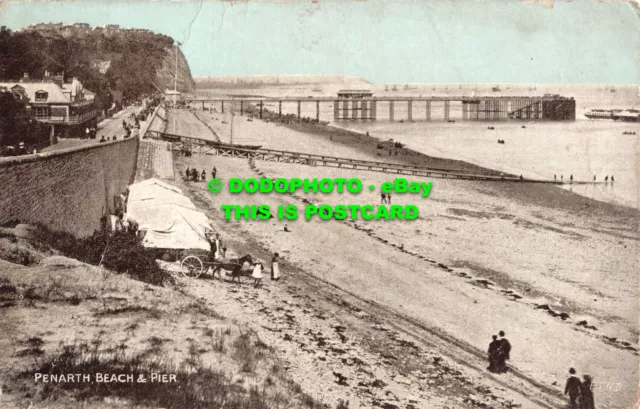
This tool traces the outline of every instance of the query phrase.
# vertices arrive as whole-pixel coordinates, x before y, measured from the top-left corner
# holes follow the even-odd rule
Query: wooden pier
[[[290,151],[261,148],[249,148],[222,143],[201,138],[166,133],[155,131],[148,131],[144,137],[170,142],[173,150],[198,154],[205,154],[276,162],[349,169],[379,172],[397,175],[402,175],[439,178],[502,182],[535,183],[540,183],[560,185],[567,184],[559,181],[525,178],[521,179],[512,175],[492,175],[484,173],[424,167],[384,162],[371,161]],[[573,184],[583,184],[592,182],[580,182],[574,181]]]

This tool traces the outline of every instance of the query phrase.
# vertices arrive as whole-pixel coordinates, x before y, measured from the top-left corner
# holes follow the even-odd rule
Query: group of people
[[[86,127],[84,136],[81,136],[81,139],[94,139],[96,138],[97,130],[95,126],[90,127],[92,128]]]
[[[607,182],[609,181],[609,175],[606,175],[604,181]],[[615,181],[614,177],[612,174],[610,178],[612,183]],[[572,173],[570,176],[570,182],[572,183],[574,178],[573,177]],[[554,181],[557,181],[557,175],[554,174]],[[563,175],[560,175],[560,181],[563,181]],[[596,179],[596,175],[593,176],[593,180],[595,183]]]
[[[190,169],[188,166],[185,171],[185,179],[188,181],[192,181],[197,182],[206,180],[206,171],[203,169],[201,173],[198,172],[196,168]],[[212,178],[216,178],[217,172],[216,166],[215,168],[214,166],[211,172],[211,176]]]
[[[391,194],[382,193],[381,196],[381,204],[391,204]]]
[[[225,258],[227,248],[223,244],[222,240],[219,233],[216,233],[214,238],[212,234],[207,234],[207,238],[210,244],[210,256],[211,260],[220,260]],[[257,260],[253,265],[253,268],[251,276],[254,281],[254,287],[260,286],[263,276],[264,265],[261,260]],[[271,279],[274,281],[278,281],[280,277],[279,253],[275,252],[271,261]]]
[[[592,384],[592,379],[590,375],[585,374],[582,381],[575,375],[577,371],[573,368],[569,369],[570,376],[567,380],[564,392],[569,398],[570,408],[583,409],[595,409],[595,407]],[[508,371],[506,361],[510,359],[511,344],[505,337],[505,331],[500,331],[498,335],[492,335],[492,341],[489,345],[488,354],[489,365],[487,369],[491,372],[496,373],[504,373]]]
[[[104,135],[102,135],[100,141],[99,139],[99,143],[105,143],[105,142],[113,140],[113,141],[117,140],[117,136],[115,135],[114,134],[112,138],[106,137],[106,139]]]
[[[263,272],[264,266],[262,261],[258,260],[253,267],[252,276],[254,280],[254,287],[260,286],[263,276]],[[274,281],[278,281],[280,278],[279,253],[276,252],[272,258],[271,263],[271,279]]]
[[[505,337],[505,331],[500,331],[498,335],[492,335],[492,341],[489,345],[488,352],[489,367],[487,368],[490,372],[499,373],[504,373],[508,371],[506,361],[510,359],[511,344]]]
[[[564,394],[568,396],[570,401],[570,408],[589,409],[595,409],[595,405],[592,387],[592,379],[590,375],[585,374],[582,381],[575,375],[577,371],[573,368],[569,368],[570,375],[566,383]]]

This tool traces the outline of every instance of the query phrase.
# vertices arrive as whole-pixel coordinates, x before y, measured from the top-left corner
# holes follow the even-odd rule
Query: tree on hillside
[[[9,91],[0,91],[0,147],[9,146],[17,146],[20,142],[24,142],[26,146],[37,146],[47,139],[47,127],[41,125],[29,117],[24,103],[17,98]]]
[[[66,78],[77,77],[87,89],[96,93],[96,102],[101,110],[108,108],[111,103],[110,89],[114,89],[117,81],[122,82],[125,99],[130,100],[139,99],[142,95],[156,92],[153,83],[174,40],[170,37],[146,31],[91,29],[92,28],[74,30],[69,34],[62,25],[58,30],[49,28],[41,29],[36,28],[12,32],[4,27],[0,28],[0,79],[9,80],[18,80],[27,72],[31,78],[42,78],[45,71],[56,73],[64,72]],[[110,61],[111,65],[105,74],[99,72],[96,61]]]

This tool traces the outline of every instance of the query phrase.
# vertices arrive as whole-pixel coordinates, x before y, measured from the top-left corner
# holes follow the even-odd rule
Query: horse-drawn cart
[[[215,276],[216,272],[220,272],[222,278],[221,269],[231,273],[232,280],[242,275],[242,269],[245,262],[252,263],[252,259],[251,255],[246,255],[242,257],[234,259],[223,259],[213,260],[210,253],[205,251],[191,250],[186,253],[181,262],[181,273],[186,277],[196,278],[203,274],[205,271],[212,270],[212,275]]]

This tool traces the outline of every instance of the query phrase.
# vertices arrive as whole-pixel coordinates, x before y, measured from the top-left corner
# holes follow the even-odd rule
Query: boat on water
[[[602,109],[593,109],[588,111],[584,114],[586,118],[593,119],[607,119],[616,121],[633,122],[640,122],[640,110],[632,109],[623,110],[619,109],[608,110]]]
[[[492,91],[495,92],[501,92],[501,88],[498,86],[494,86],[493,88],[492,86]]]
[[[323,92],[323,89],[321,87],[317,86],[316,86],[312,88],[312,91],[315,92]]]

